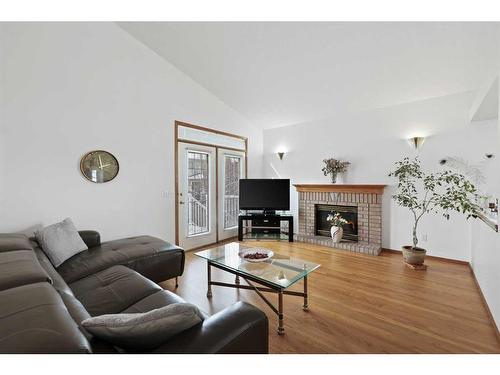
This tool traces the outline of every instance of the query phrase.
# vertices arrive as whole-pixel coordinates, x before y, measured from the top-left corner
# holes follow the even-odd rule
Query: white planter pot
[[[338,243],[341,241],[343,234],[343,229],[342,227],[332,226],[331,229],[331,236],[334,243]]]

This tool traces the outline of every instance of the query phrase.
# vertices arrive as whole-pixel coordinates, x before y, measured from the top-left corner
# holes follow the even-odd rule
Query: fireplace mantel
[[[298,192],[332,192],[355,193],[382,194],[384,189],[386,185],[376,184],[332,184],[293,184]]]

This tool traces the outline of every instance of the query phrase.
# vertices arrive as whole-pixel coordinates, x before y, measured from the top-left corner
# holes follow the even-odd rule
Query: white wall
[[[494,232],[491,228],[487,227],[482,223],[478,222],[472,224],[471,259],[471,265],[492,314],[498,327],[500,327],[500,293],[499,289],[500,283],[500,233]],[[487,173],[490,178],[485,189],[498,198],[500,198],[500,125],[499,123],[497,133],[493,137],[497,143],[496,156],[488,167]]]
[[[404,140],[411,136],[421,134],[429,137],[419,153],[425,170],[440,170],[439,160],[446,156],[460,156],[474,163],[484,160],[484,152],[493,152],[496,122],[492,121],[471,125],[468,120],[468,112],[475,93],[470,92],[390,107],[372,111],[342,114],[325,120],[264,131],[264,143],[265,173],[269,177],[291,178],[293,183],[308,183],[329,182],[329,177],[323,176],[321,169],[323,165],[322,160],[329,157],[341,158],[353,162],[343,181],[349,183],[377,183],[393,185],[394,181],[387,176],[396,161],[405,156],[414,156],[414,152]],[[448,221],[441,216],[433,215],[424,218],[420,225],[420,244],[432,255],[469,261],[470,257],[470,226],[463,216],[453,217]],[[384,197],[383,228],[383,247],[397,249],[411,243],[411,217],[409,212],[393,203],[389,198],[393,187],[389,186]],[[280,147],[288,150],[283,160],[279,160],[275,153]],[[292,209],[297,213],[297,196],[292,188]],[[428,242],[422,240],[422,234],[427,234]]]
[[[68,216],[72,217],[78,227],[99,230],[104,240],[138,234],[152,234],[168,240],[174,240],[174,173],[173,126],[175,119],[240,134],[249,137],[249,176],[262,175],[262,133],[243,117],[113,23],[52,23],[0,24],[0,71],[2,78],[0,110],[2,127],[0,144],[7,163],[1,179],[3,202],[0,215],[0,232],[31,231],[34,226],[51,224]],[[79,161],[82,155],[95,148],[111,151],[120,161],[120,172],[114,181],[104,184],[93,184],[82,177],[79,170]]]

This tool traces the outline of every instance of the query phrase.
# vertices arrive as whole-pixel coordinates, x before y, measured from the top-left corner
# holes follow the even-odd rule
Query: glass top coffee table
[[[242,251],[260,247],[256,246],[245,246],[239,243],[234,242],[194,253],[198,256],[207,260],[207,270],[208,284],[207,297],[212,297],[211,285],[254,290],[278,316],[278,334],[284,334],[283,313],[283,295],[299,296],[304,298],[303,310],[308,311],[307,275],[321,266],[321,265],[274,253],[273,257],[262,262],[255,263],[247,261],[239,256]],[[212,281],[211,276],[211,267],[215,267],[236,275],[235,284]],[[261,292],[269,292],[278,294],[278,305],[277,309]],[[286,289],[303,279],[303,292],[290,291]],[[249,285],[243,285],[239,282],[241,277]],[[253,285],[258,283],[260,286]]]

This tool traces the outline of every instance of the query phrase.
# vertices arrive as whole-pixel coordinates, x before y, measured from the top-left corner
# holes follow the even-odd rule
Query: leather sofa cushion
[[[69,313],[60,297],[53,287],[47,283],[36,283],[9,289],[0,292],[0,353],[90,353],[91,349],[88,340],[79,330]]]
[[[99,246],[90,248],[89,250],[78,254],[69,259],[56,269],[66,281],[70,283],[115,265],[125,265],[130,268],[135,270],[151,280],[159,282],[182,274],[184,263],[184,251],[178,247],[162,240],[151,236],[141,236],[111,241],[103,243]]]
[[[114,266],[107,269],[79,280],[69,285],[75,296],[84,306],[91,316],[96,316],[106,314],[114,314],[122,312],[139,301],[157,292],[162,290],[161,287],[134,271],[124,266]]]
[[[0,233],[0,252],[22,250],[32,250],[31,242],[30,242],[28,237],[22,234],[8,233]]]
[[[16,250],[18,251],[0,252],[0,290],[4,290],[28,284],[43,282],[47,282],[52,283],[51,279],[45,270],[41,266],[32,250]]]

